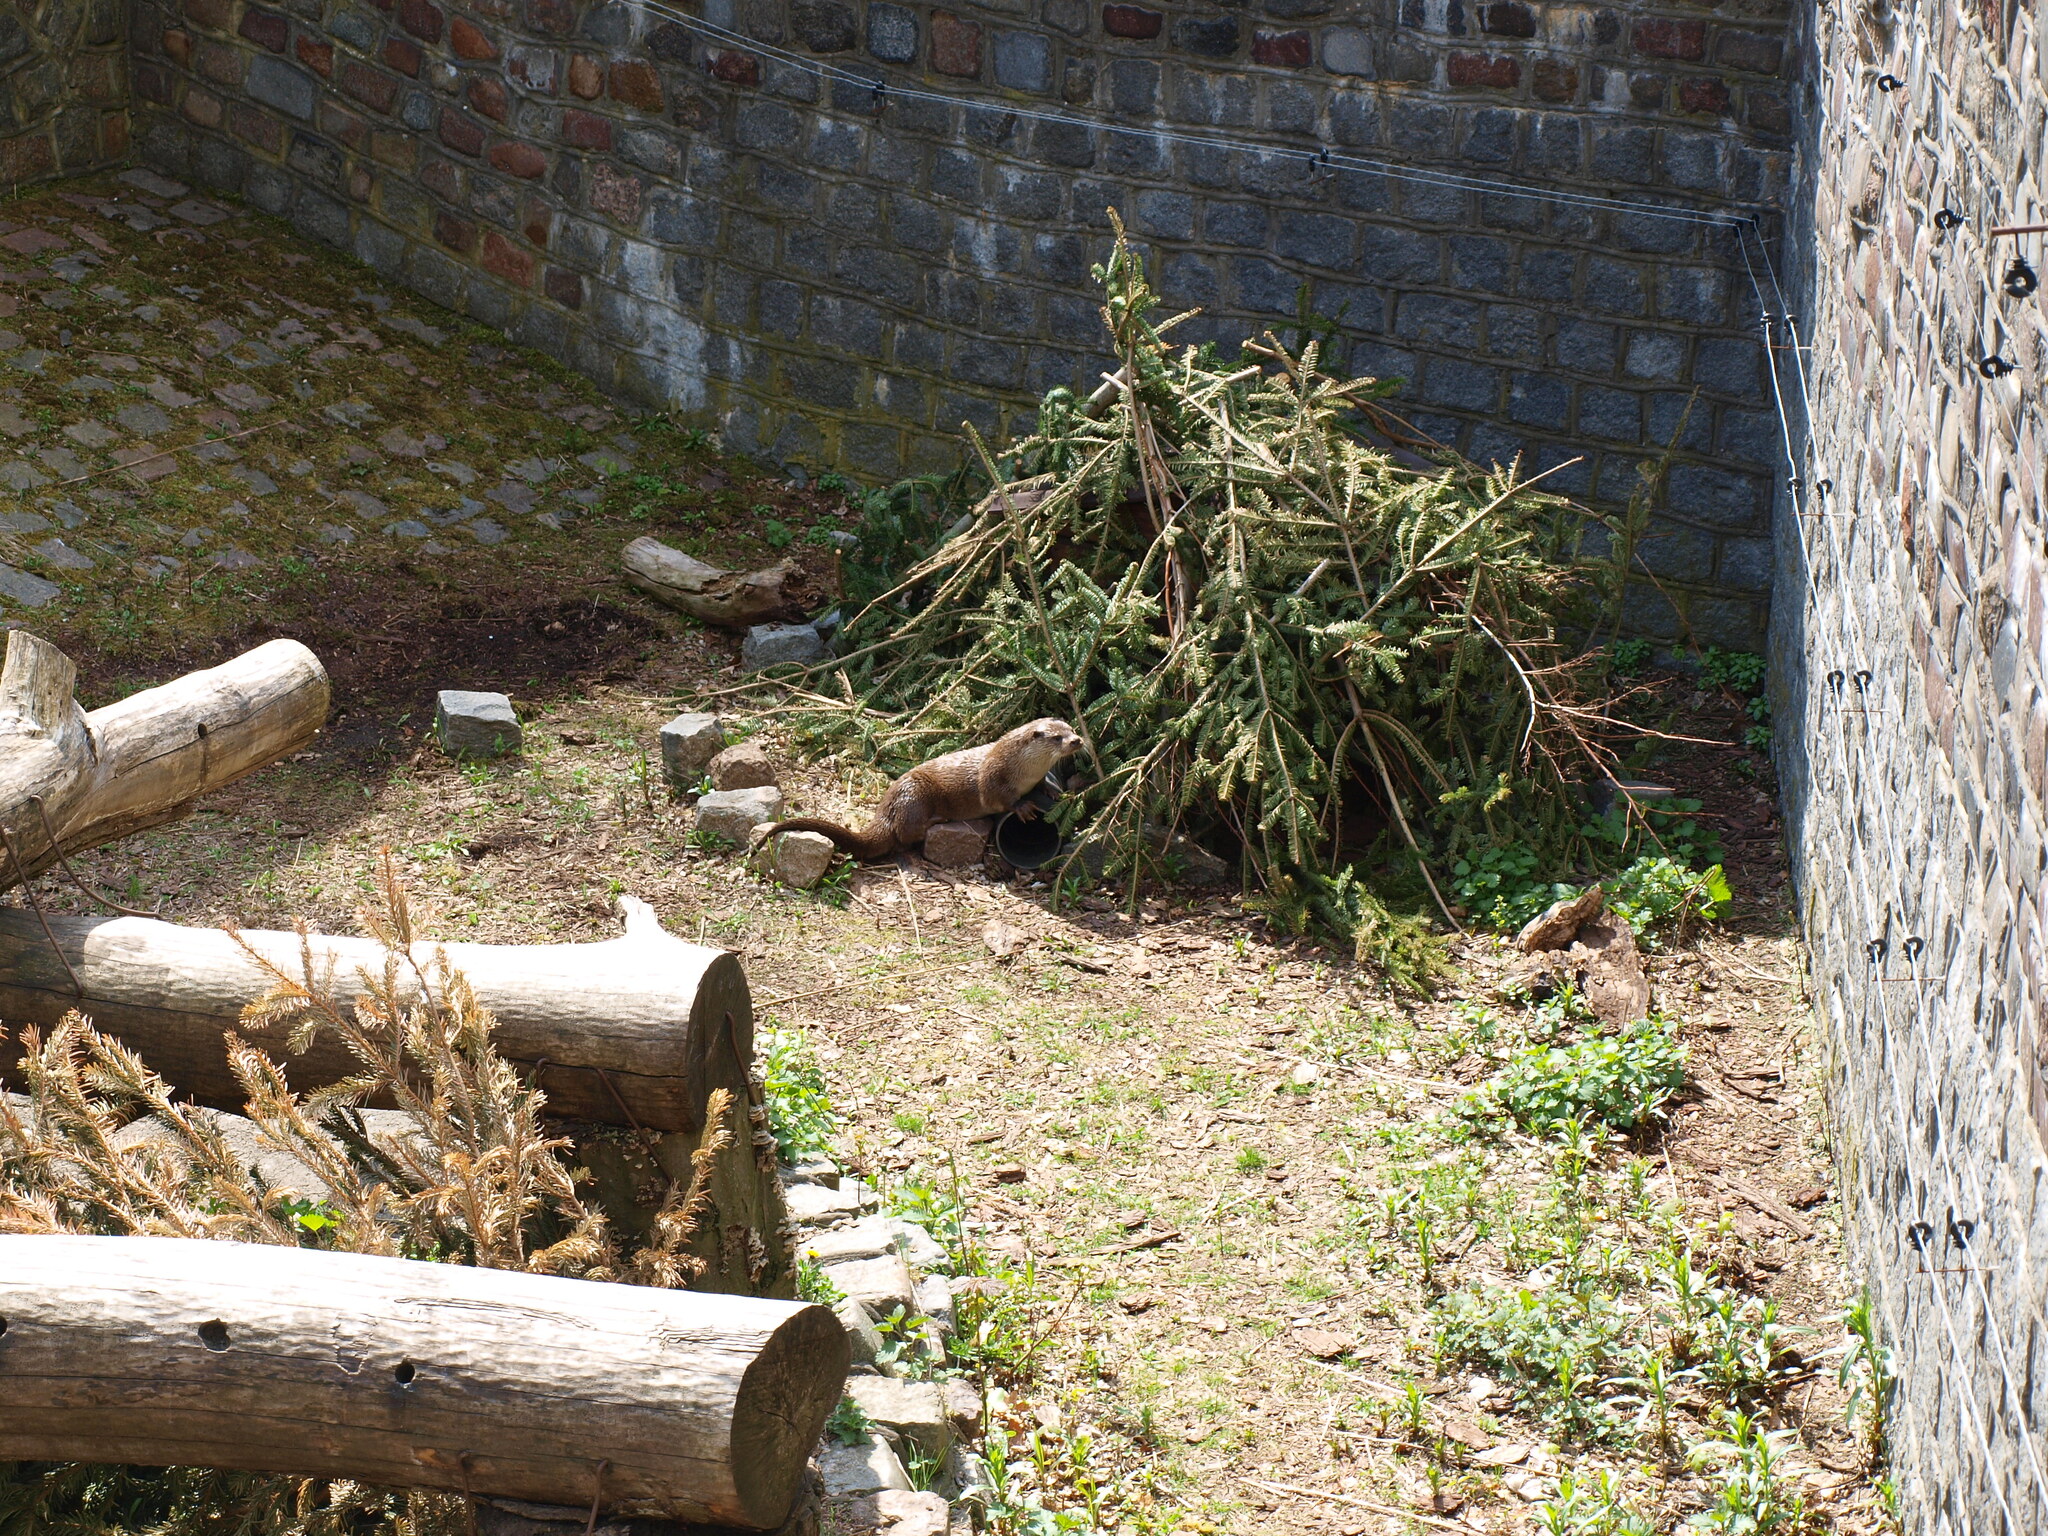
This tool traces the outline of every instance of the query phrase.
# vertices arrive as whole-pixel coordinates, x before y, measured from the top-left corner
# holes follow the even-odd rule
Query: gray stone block
[[[708,713],[686,713],[676,717],[661,728],[659,738],[665,778],[671,786],[680,789],[694,788],[710,762],[726,745],[719,716]]]
[[[901,1256],[892,1251],[875,1257],[820,1264],[824,1273],[847,1297],[860,1301],[876,1319],[887,1319],[900,1309],[907,1316],[914,1312],[915,1286],[909,1268]]]
[[[933,1457],[942,1457],[952,1440],[952,1426],[939,1385],[933,1382],[900,1380],[885,1376],[857,1376],[847,1379],[847,1393],[874,1422],[897,1433]]]
[[[923,847],[925,856],[935,864],[945,868],[963,868],[975,866],[982,862],[993,823],[986,817],[970,821],[941,822],[928,830]]]
[[[791,831],[776,837],[767,855],[769,869],[775,879],[793,888],[807,890],[816,886],[829,870],[838,856],[838,850],[831,840],[822,834],[806,831]]]
[[[487,759],[521,751],[523,743],[521,727],[509,699],[505,694],[445,689],[438,694],[435,721],[436,739],[451,757]]]
[[[997,83],[1006,88],[1036,94],[1048,94],[1052,87],[1052,53],[1049,39],[1040,33],[998,30],[993,36],[992,56]]]
[[[773,767],[764,749],[756,742],[746,742],[724,748],[713,757],[707,766],[707,773],[715,790],[731,790],[755,788],[774,785],[776,781]]]
[[[751,672],[777,665],[806,665],[823,659],[826,654],[825,642],[814,625],[807,624],[769,624],[750,627],[742,647],[741,665],[743,671]]]
[[[700,798],[695,806],[694,829],[707,836],[721,838],[736,847],[745,848],[754,829],[780,819],[784,808],[784,798],[780,790],[771,786],[712,792]]]
[[[867,8],[867,47],[871,55],[885,62],[901,64],[911,63],[916,57],[919,43],[919,26],[916,13],[903,6],[885,3],[872,3]]]
[[[910,1492],[911,1484],[900,1459],[884,1439],[876,1436],[864,1444],[849,1446],[827,1436],[816,1455],[825,1497],[829,1499],[851,1498],[891,1491]]]
[[[1321,60],[1323,68],[1333,74],[1371,78],[1374,74],[1373,35],[1360,27],[1335,27],[1323,31],[1321,39]]]

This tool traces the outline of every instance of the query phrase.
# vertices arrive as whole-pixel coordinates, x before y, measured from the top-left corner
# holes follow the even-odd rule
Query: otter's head
[[[1033,749],[1033,758],[1042,758],[1044,766],[1037,771],[1041,774],[1083,747],[1083,740],[1066,721],[1052,717],[1045,717],[1013,730],[1006,739],[1027,742]]]

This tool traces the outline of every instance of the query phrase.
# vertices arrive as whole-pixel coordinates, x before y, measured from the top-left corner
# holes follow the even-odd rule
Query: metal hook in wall
[[[1946,232],[1956,229],[1964,223],[1964,216],[1946,206],[1936,212],[1932,221],[1937,229]]]
[[[1904,87],[1905,81],[1888,72],[1878,76],[1875,84],[1878,91],[1888,94]]]
[[[1993,354],[1981,358],[1977,366],[1981,375],[1989,379],[1996,379],[2013,373],[2016,369],[2015,364],[1999,355]]]
[[[2022,257],[2014,255],[2003,279],[2002,286],[2005,293],[2013,298],[2026,298],[2036,291],[2039,285],[2037,274]]]
[[[1334,175],[1334,168],[1328,147],[1321,147],[1310,163],[1308,177],[1311,183],[1318,184],[1330,180]]]

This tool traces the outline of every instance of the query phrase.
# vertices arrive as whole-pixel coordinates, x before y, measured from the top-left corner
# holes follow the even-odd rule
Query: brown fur
[[[857,831],[824,819],[801,818],[774,823],[759,834],[761,841],[787,831],[812,831],[826,836],[855,859],[869,862],[921,844],[932,825],[1017,811],[1028,819],[1036,808],[1020,804],[1054,766],[1082,746],[1080,738],[1065,721],[1048,717],[1014,729],[992,743],[946,754],[915,767],[887,787],[876,815],[866,828]]]

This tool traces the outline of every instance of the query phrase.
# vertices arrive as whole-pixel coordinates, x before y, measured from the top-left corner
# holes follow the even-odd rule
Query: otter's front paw
[[[1027,822],[1036,820],[1040,814],[1040,807],[1034,802],[1027,799],[1018,801],[1011,809],[1011,813],[1021,820]]]

